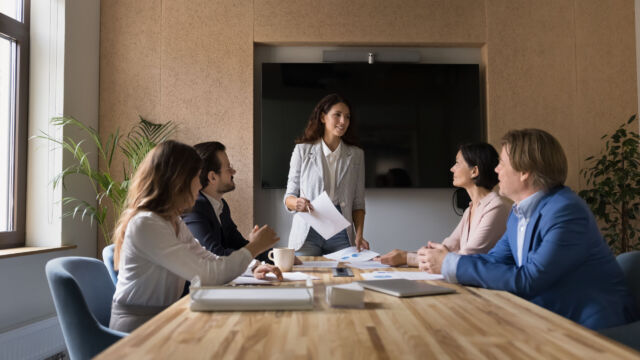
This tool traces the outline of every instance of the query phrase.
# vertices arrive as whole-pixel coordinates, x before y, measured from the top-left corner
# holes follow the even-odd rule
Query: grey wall
[[[47,261],[56,257],[78,255],[76,250],[55,252],[0,259],[0,273],[4,275],[0,276],[0,286],[3,290],[0,294],[0,333],[36,321],[55,315],[55,311],[44,272],[45,265]]]
[[[372,250],[384,253],[396,248],[414,250],[430,241],[440,242],[450,233],[460,220],[459,216],[454,213],[452,205],[452,197],[453,189],[366,189],[366,212],[364,236],[370,242]],[[256,46],[254,54],[255,123],[254,150],[254,219],[257,224],[270,224],[280,236],[279,246],[286,246],[293,216],[285,210],[283,203],[284,189],[262,189],[260,185],[260,135],[261,63],[266,62],[322,62],[322,50],[337,50],[346,48],[332,47],[296,47],[274,46]],[[401,48],[420,52],[422,63],[464,63],[479,64],[481,59],[480,48]],[[368,48],[373,51],[388,50],[391,48],[375,48]]]
[[[451,197],[453,189],[367,189],[366,198],[365,239],[370,242],[372,250],[385,253],[396,248],[410,250],[414,250],[426,244],[427,241],[441,242],[454,228],[461,218],[453,212]],[[282,201],[285,189],[275,189],[264,190],[260,189],[255,194],[254,198],[256,202],[255,215],[257,224],[268,224],[276,230],[280,237],[279,246],[287,246],[289,233],[293,214],[288,213],[285,209]]]

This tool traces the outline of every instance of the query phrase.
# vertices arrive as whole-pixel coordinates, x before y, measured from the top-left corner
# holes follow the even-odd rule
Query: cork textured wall
[[[410,0],[389,1],[381,0],[324,1],[240,0],[196,1],[178,0],[101,1],[100,132],[107,135],[118,126],[125,130],[136,122],[138,114],[155,121],[175,120],[180,127],[178,139],[191,144],[214,139],[226,143],[233,166],[239,171],[236,177],[237,189],[227,197],[237,224],[243,233],[249,231],[253,221],[253,43],[280,45],[305,45],[466,46],[482,48],[486,89],[486,109],[489,141],[497,146],[504,131],[514,128],[540,127],[556,135],[566,150],[570,166],[568,184],[576,189],[583,184],[578,174],[584,158],[600,149],[600,136],[621,123],[637,110],[635,54],[634,3],[629,0]]]

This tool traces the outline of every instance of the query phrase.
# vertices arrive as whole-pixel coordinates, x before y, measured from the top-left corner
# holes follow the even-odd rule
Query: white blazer
[[[352,217],[353,210],[365,210],[364,188],[365,190],[364,151],[356,146],[349,146],[343,142],[336,168],[336,183],[334,195],[339,202],[343,216],[353,225],[346,228],[350,244],[355,245],[355,232]],[[286,208],[286,198],[290,196],[300,197],[301,192],[306,199],[313,200],[325,190],[323,159],[323,151],[321,141],[314,144],[299,144],[295,146],[291,157],[287,188],[284,198]],[[307,236],[310,227],[305,221],[298,217],[294,217],[289,238],[288,247],[297,250],[301,248]],[[291,213],[295,212],[287,209]]]

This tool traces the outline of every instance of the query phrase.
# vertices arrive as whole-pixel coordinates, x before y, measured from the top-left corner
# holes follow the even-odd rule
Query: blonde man
[[[495,167],[499,177],[500,193],[514,201],[513,209],[508,220],[506,232],[489,254],[461,256],[450,252],[442,245],[434,244],[432,249],[423,248],[419,252],[419,267],[433,273],[442,273],[447,281],[468,285],[508,291],[590,328],[599,329],[626,324],[638,318],[638,312],[626,284],[623,273],[601,235],[594,218],[587,206],[575,193],[563,185],[567,175],[567,161],[560,143],[547,132],[536,129],[512,130],[503,137],[499,166]]]

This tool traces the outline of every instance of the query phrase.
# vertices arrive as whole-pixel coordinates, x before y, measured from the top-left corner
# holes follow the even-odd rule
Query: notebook
[[[191,286],[190,291],[191,300],[190,307],[191,311],[243,311],[276,310],[304,310],[313,309],[313,287],[305,287],[301,286],[293,287],[239,287],[231,286],[209,287],[195,287]]]
[[[421,282],[403,279],[386,279],[382,280],[374,280],[358,281],[364,288],[399,297],[407,297],[431,295],[454,293],[457,291],[456,290],[445,287],[433,285]]]

